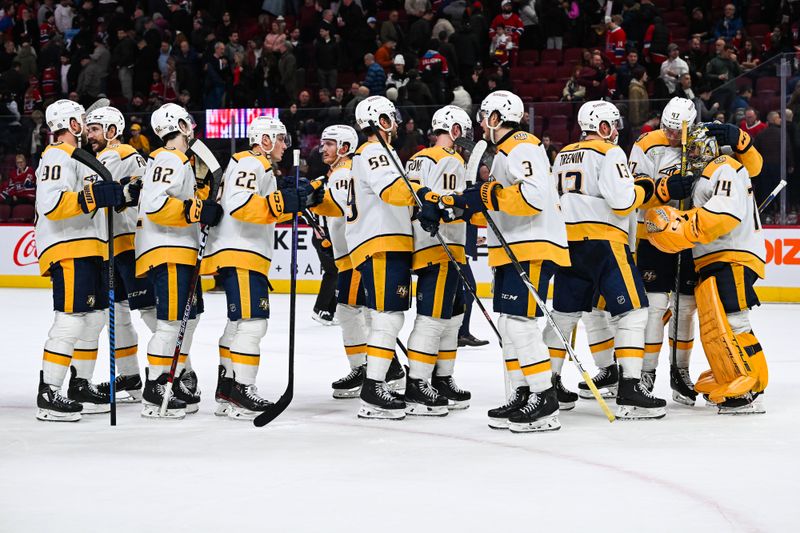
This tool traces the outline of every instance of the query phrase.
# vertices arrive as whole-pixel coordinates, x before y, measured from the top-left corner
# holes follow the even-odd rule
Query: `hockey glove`
[[[725,123],[712,122],[703,124],[708,129],[708,133],[715,137],[720,146],[729,146],[734,150],[738,151],[741,136],[743,132],[739,128],[732,124]]]
[[[123,188],[124,200],[124,205],[117,208],[117,211],[121,211],[127,207],[134,207],[138,205],[140,195],[143,185],[141,179],[126,176],[120,180],[120,184]]]
[[[78,195],[78,201],[83,212],[88,214],[100,208],[107,207],[115,208],[124,205],[124,200],[123,188],[119,183],[112,181],[99,181],[85,185],[83,190]]]
[[[650,177],[644,174],[639,174],[634,177],[634,186],[638,186],[642,188],[644,192],[644,198],[642,204],[647,203],[653,195],[655,191],[655,184],[654,180]]]
[[[687,198],[691,195],[694,182],[694,175],[690,172],[684,175],[679,174],[674,174],[668,177],[659,178],[656,182],[656,195],[661,202],[665,203],[671,200],[681,200]]]
[[[306,202],[306,198],[299,190],[292,188],[286,188],[272,192],[267,198],[268,205],[270,210],[275,217],[279,217],[286,213],[301,213]]]
[[[184,201],[184,213],[187,223],[194,223],[199,222],[210,227],[216,226],[220,221],[223,213],[223,209],[217,202],[210,200],[202,200],[196,198]]]
[[[439,229],[439,221],[441,217],[441,211],[439,207],[439,195],[433,192],[428,187],[422,187],[416,191],[417,197],[423,205],[417,214],[416,217],[423,229],[432,236],[436,235]]]
[[[325,195],[324,182],[318,179],[311,182],[304,178],[301,178],[300,180],[298,189],[302,191],[306,198],[305,208],[314,207],[322,203]]]

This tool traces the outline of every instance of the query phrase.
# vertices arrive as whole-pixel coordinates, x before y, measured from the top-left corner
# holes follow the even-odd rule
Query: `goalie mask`
[[[700,174],[707,165],[721,155],[719,144],[714,136],[709,134],[707,128],[701,125],[690,128],[687,141],[687,167],[696,174]]]

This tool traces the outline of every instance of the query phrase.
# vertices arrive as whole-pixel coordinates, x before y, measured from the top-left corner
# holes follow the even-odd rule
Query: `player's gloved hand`
[[[720,146],[730,146],[735,150],[739,144],[741,134],[741,130],[733,124],[714,122],[704,123],[704,126],[708,129],[708,133],[715,137]]]
[[[466,220],[470,219],[473,214],[485,210],[499,210],[498,204],[497,193],[502,189],[502,185],[495,181],[479,183],[467,187],[460,195],[447,195],[441,197],[443,205],[449,208],[454,208],[454,212],[458,218]]]
[[[417,197],[423,205],[416,215],[416,219],[419,221],[422,228],[432,236],[436,235],[439,229],[439,223],[441,216],[441,211],[439,207],[439,195],[430,190],[428,187],[422,187],[416,191]]]
[[[638,174],[634,176],[634,186],[638,186],[642,188],[644,192],[644,198],[642,204],[648,202],[653,195],[655,191],[655,184],[654,180],[650,177],[644,174]]]
[[[92,212],[99,208],[108,207],[115,208],[124,205],[124,200],[123,188],[119,183],[112,181],[98,181],[85,185],[83,190],[78,195],[78,201],[83,212],[88,213]]]
[[[125,207],[133,207],[138,205],[141,191],[143,187],[143,183],[141,179],[126,176],[120,180],[120,184],[123,188],[124,200],[124,205],[116,209],[121,212]]]
[[[306,197],[298,189],[290,188],[285,188],[272,192],[267,198],[269,208],[274,216],[278,217],[286,213],[301,213],[306,203]]]
[[[305,207],[313,207],[322,203],[324,199],[325,193],[324,182],[318,179],[310,182],[304,178],[300,180],[300,186],[306,195],[306,203]]]
[[[214,227],[220,222],[223,212],[222,206],[212,200],[201,200],[197,198],[184,201],[184,213],[187,223],[194,223],[199,222],[210,227]]]
[[[691,195],[695,177],[690,171],[683,175],[679,174],[674,174],[668,177],[659,178],[656,182],[656,194],[660,201],[665,203],[671,200],[681,200],[687,198]]]

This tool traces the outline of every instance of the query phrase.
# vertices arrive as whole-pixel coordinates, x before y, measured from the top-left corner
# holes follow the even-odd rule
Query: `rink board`
[[[759,298],[765,302],[800,302],[800,227],[770,227],[763,230],[767,254],[766,278],[756,288]],[[0,229],[0,287],[29,287],[44,288],[50,286],[50,279],[39,276],[33,227],[29,225],[1,224]],[[312,229],[301,225],[298,237],[298,293],[314,294],[318,292],[321,274],[320,262],[311,243]],[[280,226],[275,229],[275,248],[269,278],[277,293],[289,292],[291,230],[290,226]],[[478,292],[481,297],[490,297],[492,276],[486,260],[487,249],[480,246],[478,260],[469,260],[478,285]],[[214,284],[212,279],[203,279],[203,285],[205,290]],[[485,229],[480,232],[485,236]]]

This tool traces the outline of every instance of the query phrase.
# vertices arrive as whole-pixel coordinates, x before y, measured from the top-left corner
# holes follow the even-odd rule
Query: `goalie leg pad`
[[[338,303],[335,316],[339,319],[345,351],[348,357],[348,361],[351,369],[364,365],[366,362],[366,348],[368,331],[363,317],[367,314],[364,308]]]
[[[236,382],[246,385],[251,385],[255,383],[260,361],[260,347],[261,339],[266,335],[268,324],[266,319],[250,319],[236,321],[236,330],[230,348],[230,352],[234,378]]]
[[[373,309],[369,309],[371,329],[368,339],[367,354],[367,378],[379,381],[384,381],[394,355],[394,348],[398,334],[403,325],[405,315],[400,311],[377,311]]]
[[[758,380],[751,376],[745,353],[730,325],[719,295],[716,278],[710,277],[698,284],[695,294],[697,303],[700,326],[701,339],[707,359],[711,368],[711,376],[704,373],[694,387],[699,393],[708,394],[711,402],[720,403],[727,398],[739,396],[751,391]]]

